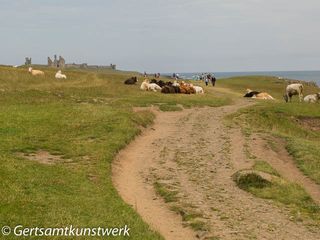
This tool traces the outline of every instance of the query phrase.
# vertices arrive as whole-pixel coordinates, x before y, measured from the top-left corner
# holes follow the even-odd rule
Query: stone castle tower
[[[48,66],[50,67],[61,68],[65,68],[65,59],[61,56],[60,55],[58,60],[57,57],[57,55],[54,55],[54,59],[53,62],[49,56],[48,59]]]
[[[26,57],[25,60],[25,65],[31,65],[32,64],[32,60],[31,57]]]

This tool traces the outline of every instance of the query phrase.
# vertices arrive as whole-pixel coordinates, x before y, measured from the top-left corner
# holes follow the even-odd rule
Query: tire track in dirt
[[[312,231],[302,223],[296,223],[289,220],[290,214],[286,210],[276,207],[271,201],[260,199],[238,188],[232,179],[232,175],[239,170],[249,168],[253,165],[253,160],[248,159],[244,151],[245,139],[240,130],[235,128],[230,129],[223,124],[223,118],[227,115],[235,112],[240,108],[248,106],[253,103],[240,99],[235,105],[213,108],[202,108],[190,109],[179,112],[157,112],[154,125],[140,135],[126,148],[120,152],[113,165],[113,182],[124,201],[131,205],[154,230],[158,231],[166,239],[265,239],[318,239],[320,230]],[[177,199],[170,203],[165,203],[163,199],[156,194],[154,187],[155,181],[160,183],[177,193]],[[191,217],[183,220],[181,216],[170,210],[170,208],[178,209],[181,215]]]

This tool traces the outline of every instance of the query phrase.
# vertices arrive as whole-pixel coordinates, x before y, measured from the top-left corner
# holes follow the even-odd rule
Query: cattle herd
[[[176,79],[173,83],[170,81],[166,82],[162,80],[151,79],[151,81],[145,78],[140,87],[141,90],[146,91],[151,91],[155,92],[160,91],[165,94],[204,94],[204,91],[202,87],[193,85],[194,84],[183,82],[185,81],[178,82]],[[308,103],[316,103],[320,102],[320,92],[303,97],[303,84],[299,83],[289,84],[286,88],[285,93],[283,97],[286,102],[291,102],[293,95],[298,95],[300,102],[304,101]],[[269,93],[265,92],[256,91],[248,89],[244,96],[245,97],[258,99],[269,100],[275,100]],[[29,67],[28,71],[31,75],[36,76],[45,76],[44,72],[40,70],[35,70]],[[138,81],[137,77],[132,77],[126,80],[125,80],[124,84],[129,85],[135,85]],[[62,73],[60,69],[55,75],[55,79],[65,79],[67,78],[65,74]]]
[[[173,82],[170,81],[166,82],[162,80],[157,80],[155,79],[149,80],[146,78],[141,84],[140,89],[144,91],[151,91],[155,92],[160,91],[165,94],[204,94],[204,91],[202,87],[198,86],[194,86],[193,84],[187,83],[183,81],[179,82],[176,80]],[[137,77],[132,77],[124,81],[125,84],[130,85],[136,84],[138,82]]]
[[[204,91],[202,87],[193,85],[194,84],[183,82],[185,81],[178,82],[176,79],[173,83],[170,81],[166,82],[162,80],[153,79],[149,81],[146,77],[140,87],[141,90],[146,91],[152,91],[154,92],[161,91],[161,93],[170,94],[204,94]],[[286,102],[291,102],[292,96],[296,95],[299,96],[300,102],[304,101],[310,103],[315,103],[320,102],[320,93],[311,94],[303,97],[303,85],[300,83],[295,83],[287,85],[284,96],[283,97]],[[255,91],[248,88],[244,96],[245,97],[258,99],[269,100],[275,100],[269,93],[265,92]],[[138,81],[137,77],[132,77],[128,79],[123,82],[128,85],[135,85]]]
[[[304,90],[303,84],[299,83],[292,83],[294,84],[289,84],[286,88],[285,93],[283,97],[286,102],[291,102],[293,96],[296,95],[299,97],[299,101],[302,102],[302,99],[304,102],[311,103],[316,103],[320,102],[320,92],[318,93],[308,95],[304,97],[303,96],[303,88]],[[274,98],[269,94],[265,92],[254,91],[249,89],[247,89],[247,93],[243,96],[246,97],[261,99],[267,99],[274,100]]]

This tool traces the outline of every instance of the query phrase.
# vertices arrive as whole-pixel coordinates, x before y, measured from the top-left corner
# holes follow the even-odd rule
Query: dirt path
[[[161,233],[166,240],[193,239],[313,239],[318,239],[320,230],[312,231],[303,224],[290,221],[290,216],[288,212],[275,206],[272,202],[257,198],[237,187],[231,177],[237,170],[250,168],[254,161],[247,158],[244,149],[245,139],[239,129],[226,127],[222,122],[223,117],[251,104],[247,101],[241,100],[235,105],[216,108],[203,108],[187,110],[180,112],[158,113],[154,125],[133,141],[127,148],[120,152],[113,166],[113,181],[119,193],[125,201],[133,207],[151,227]],[[157,194],[155,189],[160,190],[165,197],[167,203]]]

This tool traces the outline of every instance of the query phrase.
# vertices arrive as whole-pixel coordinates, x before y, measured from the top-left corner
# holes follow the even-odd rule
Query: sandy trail
[[[122,198],[136,210],[149,225],[168,240],[195,239],[319,239],[320,229],[311,230],[302,223],[290,221],[290,216],[288,212],[275,206],[272,202],[257,198],[237,187],[231,177],[236,171],[252,167],[253,160],[247,158],[244,149],[246,141],[239,129],[226,127],[222,121],[225,116],[234,112],[243,107],[249,106],[252,102],[240,100],[234,105],[215,108],[202,108],[190,109],[179,112],[158,112],[154,125],[140,135],[119,154],[113,165],[113,182]],[[159,183],[167,189],[178,193],[174,202],[167,203],[155,192],[154,183]],[[185,216],[184,222],[180,215],[171,210],[173,208]]]

